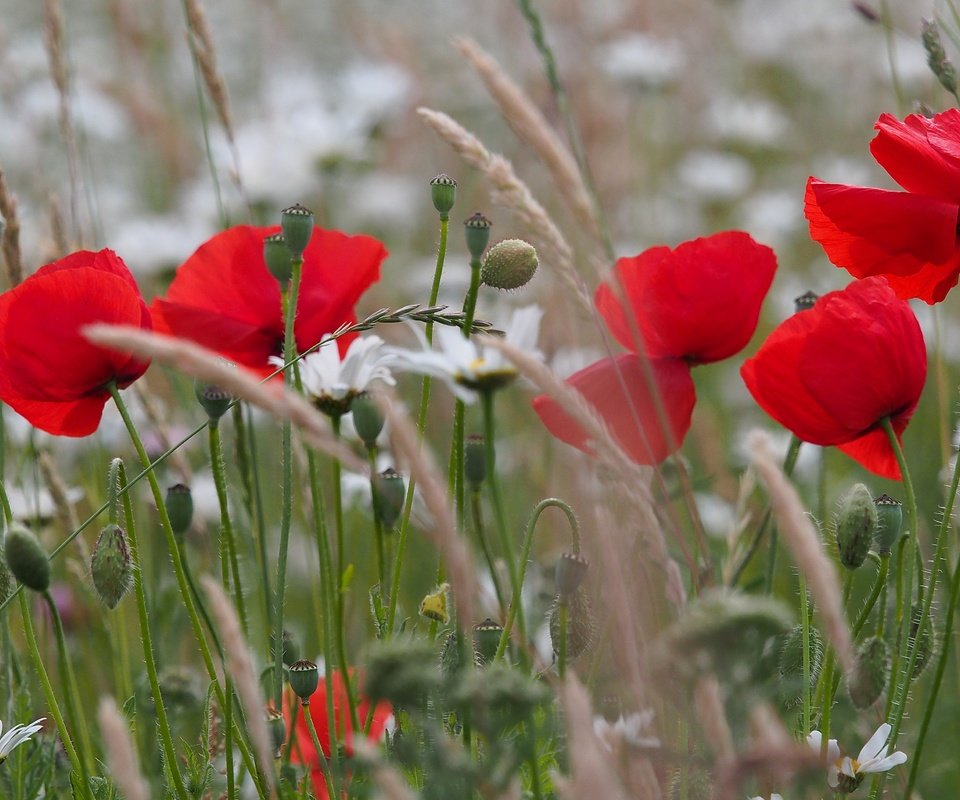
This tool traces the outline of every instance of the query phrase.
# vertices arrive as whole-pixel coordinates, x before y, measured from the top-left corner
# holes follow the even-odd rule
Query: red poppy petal
[[[885,431],[879,428],[875,428],[864,435],[848,443],[838,446],[838,449],[870,471],[882,477],[893,480],[901,480],[901,472]],[[895,421],[894,426],[898,441],[902,438],[901,433],[906,424],[905,421]]]
[[[680,446],[690,425],[690,419],[696,398],[688,364],[676,359],[650,360],[650,365],[661,394],[663,408],[669,419],[670,431],[666,435],[659,422],[655,404],[650,394],[640,358],[633,354],[624,354],[612,359],[603,359],[572,375],[567,381],[576,390],[595,408],[629,457],[639,464],[657,464]],[[542,394],[533,400],[533,407],[543,423],[554,436],[586,452],[591,452],[591,443],[582,427],[563,410],[553,398]]]
[[[45,401],[6,396],[2,399],[15,411],[27,420],[35,427],[50,434],[74,437],[88,436],[96,431],[99,426],[105,404],[110,398],[110,394],[105,392],[70,402],[58,401]]]
[[[865,431],[887,416],[910,415],[917,404],[925,382],[927,358],[923,336],[915,316],[907,303],[897,298],[885,279],[877,277],[854,282],[843,291],[828,293],[817,303],[818,325],[805,337],[798,366],[800,379],[831,416],[851,431]]]
[[[960,247],[958,247],[949,261],[938,265],[926,265],[917,272],[909,275],[884,275],[898,297],[905,299],[917,298],[931,305],[941,302],[960,279]]]
[[[955,108],[928,119],[921,115],[910,115],[902,122],[888,113],[881,115],[874,128],[878,131],[870,146],[871,153],[880,165],[907,191],[951,200],[960,203],[960,165],[958,161],[957,144],[960,140],[960,112]]]
[[[598,286],[595,295],[595,305],[611,333],[623,347],[634,352],[650,351],[644,347],[644,332],[640,327],[640,320],[645,316],[642,311],[646,301],[646,276],[659,271],[662,264],[670,259],[671,253],[670,248],[658,245],[632,257],[618,259],[614,266],[611,278]],[[620,300],[621,292],[632,315],[632,320]],[[614,289],[613,282],[618,282],[620,291]]]

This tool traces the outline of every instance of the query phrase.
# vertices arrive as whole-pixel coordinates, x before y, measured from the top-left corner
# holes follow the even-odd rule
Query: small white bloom
[[[397,357],[396,368],[439,377],[446,382],[457,397],[467,403],[475,402],[477,390],[499,388],[513,380],[517,374],[516,369],[499,350],[464,337],[460,329],[444,326],[435,328],[435,336],[440,351],[431,349],[420,331],[415,329],[422,346],[421,350],[415,351],[399,348],[385,348],[389,352]],[[505,341],[542,359],[542,354],[535,348],[543,311],[537,306],[528,306],[514,311],[506,330]]]
[[[827,748],[828,782],[830,787],[848,793],[854,791],[860,784],[866,774],[884,772],[907,761],[907,755],[899,750],[889,754],[889,746],[886,744],[892,728],[888,723],[882,723],[863,747],[855,759],[848,756],[841,757],[837,740],[829,739]],[[819,753],[821,749],[822,733],[814,730],[807,738],[808,744]]]
[[[27,725],[18,724],[8,730],[7,733],[0,736],[0,765],[5,761],[11,751],[21,744],[27,741],[36,733],[42,729],[42,723],[46,718],[40,718]],[[0,720],[0,735],[3,731],[3,724]]]
[[[778,793],[771,793],[769,800],[783,800],[782,796]],[[760,796],[754,796],[748,800],[764,800],[764,798]]]
[[[597,736],[609,749],[613,748],[616,742],[623,741],[632,746],[644,748],[659,748],[661,743],[658,737],[649,734],[649,729],[652,723],[654,714],[653,710],[648,709],[629,714],[625,717],[621,714],[615,723],[611,723],[601,716],[594,717],[594,731]]]

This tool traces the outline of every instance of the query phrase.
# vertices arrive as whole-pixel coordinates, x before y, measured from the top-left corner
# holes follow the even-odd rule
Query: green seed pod
[[[13,578],[7,565],[3,542],[0,538],[0,602],[3,602],[10,597],[13,590]]]
[[[555,655],[559,655],[561,642],[561,608],[565,606],[567,610],[566,658],[571,661],[576,659],[590,648],[594,640],[595,625],[591,605],[584,590],[580,589],[568,598],[557,597],[550,609],[548,618],[552,647]]]
[[[440,173],[430,181],[432,202],[442,221],[448,219],[450,211],[455,204],[457,182],[452,178],[444,173]]]
[[[229,393],[217,386],[197,380],[194,385],[196,398],[207,414],[211,422],[219,420],[230,407],[234,399]]]
[[[132,564],[124,530],[116,524],[109,524],[101,530],[91,558],[91,574],[95,588],[102,602],[110,609],[114,609],[132,584]]]
[[[387,532],[392,531],[400,515],[404,504],[406,489],[403,477],[392,468],[388,468],[374,478],[374,484],[376,489],[374,510]]]
[[[801,702],[803,679],[803,629],[801,625],[797,625],[785,636],[780,651],[778,669],[781,687],[789,707]],[[811,690],[816,684],[821,670],[824,649],[821,634],[812,625],[809,629],[809,677]]]
[[[173,532],[180,540],[189,529],[192,523],[194,508],[191,490],[189,486],[178,483],[168,488],[165,503],[167,512]]]
[[[503,631],[503,627],[491,618],[487,618],[473,627],[473,633],[475,653],[478,660],[481,664],[487,664],[492,662],[496,654]]]
[[[841,564],[848,569],[855,570],[862,565],[873,542],[878,519],[877,508],[866,486],[862,484],[856,484],[841,502],[836,518],[836,533],[839,557]]]
[[[282,714],[278,711],[272,708],[268,708],[266,712],[266,717],[275,753],[278,757],[285,742],[286,734],[286,726]]]
[[[295,259],[302,259],[303,252],[310,241],[314,227],[314,213],[300,204],[296,204],[281,211],[281,228],[283,239],[289,251],[289,256]]]
[[[47,553],[33,533],[21,525],[14,523],[7,532],[4,542],[4,548],[7,565],[15,578],[28,588],[37,592],[45,592],[50,586],[50,568]]]
[[[483,255],[489,241],[492,222],[480,212],[476,212],[464,221],[466,245],[472,260],[479,261]]]
[[[468,485],[474,491],[478,491],[486,478],[486,449],[484,437],[480,434],[472,434],[466,437],[464,444],[464,475]]]
[[[384,426],[384,416],[378,405],[366,391],[352,398],[350,409],[352,413],[354,426],[360,439],[368,449],[373,449],[376,445],[376,441]]]
[[[263,255],[268,271],[277,279],[281,286],[285,286],[289,281],[292,275],[292,270],[290,252],[281,233],[275,233],[264,238]]]
[[[301,650],[299,641],[295,634],[288,630],[284,630],[282,636],[282,663],[288,667],[300,660]]]
[[[884,555],[890,554],[893,545],[899,536],[902,526],[902,503],[886,494],[882,494],[874,500],[877,510],[877,524],[874,536],[874,544],[879,554]]]
[[[558,560],[556,567],[555,579],[558,593],[563,598],[569,599],[579,588],[589,568],[589,562],[579,554],[569,553],[563,553]]]
[[[880,636],[874,636],[865,640],[858,649],[853,669],[847,676],[847,689],[851,700],[856,709],[865,710],[878,701],[887,689],[890,670],[890,658],[886,642]]]
[[[795,311],[798,313],[802,311],[809,310],[813,308],[819,298],[817,294],[811,291],[808,291],[794,299],[795,307]]]
[[[438,587],[431,593],[425,596],[421,602],[419,610],[421,615],[429,619],[445,625],[449,622],[449,616],[447,596],[449,589],[449,584],[445,583]]]
[[[309,706],[310,698],[317,689],[319,682],[319,671],[316,663],[308,660],[298,660],[289,666],[288,673],[288,678],[291,688],[301,701],[301,705]]]
[[[481,279],[483,283],[494,288],[505,290],[517,289],[527,284],[533,278],[538,266],[538,259],[536,249],[527,242],[517,239],[508,239],[497,243],[487,253],[481,267]]]
[[[911,680],[917,679],[932,660],[938,649],[938,643],[932,620],[932,614],[928,616],[921,629],[919,624],[922,613],[922,605],[914,602],[911,611],[910,640],[916,639],[916,653]]]

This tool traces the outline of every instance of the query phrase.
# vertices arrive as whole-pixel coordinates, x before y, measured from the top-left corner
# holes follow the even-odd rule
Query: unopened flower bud
[[[376,441],[384,426],[384,416],[378,405],[368,393],[364,392],[353,397],[350,409],[352,413],[354,426],[360,439],[368,449],[374,449]]]
[[[167,512],[173,532],[178,538],[182,538],[191,526],[194,510],[192,494],[189,486],[178,483],[168,488],[165,503]]]
[[[558,593],[563,597],[568,598],[578,590],[587,573],[589,566],[589,562],[579,554],[571,553],[563,553],[558,560],[556,567],[555,579]]]
[[[491,618],[487,618],[473,627],[473,634],[475,651],[478,661],[482,664],[487,664],[492,662],[496,654],[503,631],[503,627]]]
[[[442,220],[448,219],[449,213],[455,203],[457,182],[452,178],[444,173],[440,173],[430,181],[432,201]]]
[[[478,491],[486,476],[486,449],[484,437],[479,434],[472,434],[466,437],[464,444],[464,476],[469,487],[474,491]]]
[[[480,212],[476,212],[464,221],[467,248],[472,260],[479,261],[483,255],[489,241],[492,222]]]
[[[196,398],[208,416],[210,421],[214,422],[220,419],[230,407],[234,399],[232,395],[218,386],[197,380],[194,385]]]
[[[535,248],[525,241],[518,239],[508,239],[497,243],[488,251],[481,267],[481,280],[485,285],[504,290],[518,289],[528,283],[536,272],[538,265],[538,258]]]
[[[50,586],[50,566],[46,551],[32,532],[21,525],[14,523],[7,532],[4,542],[4,551],[8,567],[15,578],[26,587],[37,592],[45,592]]]
[[[954,66],[947,56],[944,49],[936,21],[924,19],[922,23],[922,42],[927,55],[928,64],[931,70],[942,86],[949,92],[956,95],[957,89],[957,78]]]
[[[374,478],[374,484],[376,489],[374,510],[386,530],[392,531],[403,507],[406,489],[403,477],[392,468],[388,468]]]
[[[282,286],[286,286],[292,275],[292,270],[290,252],[284,240],[282,233],[277,233],[265,237],[263,241],[263,251],[264,261],[268,270]]]
[[[807,291],[794,299],[795,311],[798,313],[802,311],[809,310],[813,308],[819,298],[817,294],[811,291]]]
[[[911,680],[918,678],[936,654],[938,643],[930,614],[925,619],[921,627],[919,623],[922,615],[922,605],[918,603],[913,603],[911,611],[910,640],[915,642],[916,653],[913,670],[911,676]]]
[[[562,630],[562,609],[566,607],[566,659],[574,660],[588,650],[593,642],[595,626],[591,605],[584,591],[580,589],[568,598],[556,597],[548,616],[550,636],[554,653],[559,655],[560,651]]]
[[[421,602],[419,611],[421,615],[431,620],[444,624],[449,623],[449,616],[447,596],[449,589],[449,584],[445,583],[439,586],[435,591],[425,596]]]
[[[864,641],[858,649],[854,666],[847,678],[847,688],[851,700],[856,709],[865,710],[877,702],[886,690],[890,671],[890,659],[886,642],[880,636],[873,636]]]
[[[286,726],[282,714],[274,708],[267,708],[266,713],[266,717],[271,738],[274,748],[275,753],[278,758],[286,739]]]
[[[856,484],[841,502],[836,519],[836,535],[840,562],[848,569],[855,570],[862,565],[873,541],[878,519],[877,508],[866,486],[862,484]]]
[[[299,641],[295,634],[288,630],[284,630],[282,636],[282,650],[281,659],[284,665],[288,667],[300,660],[301,649]]]
[[[874,544],[881,555],[888,555],[900,534],[902,523],[902,504],[888,495],[882,494],[874,500],[877,511],[877,523],[874,534]]]
[[[309,243],[314,227],[314,216],[312,211],[299,204],[281,210],[281,229],[284,241],[289,251],[288,256],[298,260],[302,259],[303,252]]]
[[[778,672],[783,693],[789,705],[794,705],[802,699],[804,650],[803,626],[796,625],[784,638],[779,657]],[[808,626],[809,650],[808,660],[809,666],[809,689],[815,687],[821,670],[823,655],[822,637],[816,628]]]
[[[100,598],[109,609],[114,609],[130,587],[132,580],[132,562],[124,530],[116,524],[109,524],[101,530],[91,557],[91,575],[96,590]]]
[[[288,677],[291,688],[301,701],[302,705],[309,705],[310,698],[317,689],[319,682],[319,671],[316,663],[308,660],[299,660],[289,665]]]
[[[13,590],[13,579],[7,564],[2,537],[0,539],[0,603],[4,602],[11,594]]]

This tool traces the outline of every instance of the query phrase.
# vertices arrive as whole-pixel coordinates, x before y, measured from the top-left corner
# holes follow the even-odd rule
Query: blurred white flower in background
[[[675,81],[688,62],[680,41],[658,38],[643,32],[633,32],[625,35],[607,44],[601,51],[600,58],[602,68],[612,78],[647,89],[660,89]]]

